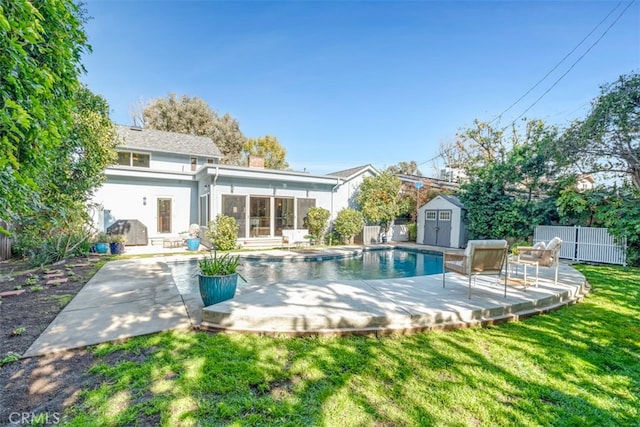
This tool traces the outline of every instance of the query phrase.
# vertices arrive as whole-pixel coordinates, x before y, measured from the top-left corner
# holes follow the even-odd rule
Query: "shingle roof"
[[[464,207],[460,200],[455,196],[443,194],[438,195],[456,206],[460,208],[464,209]]]
[[[374,167],[369,164],[361,166],[360,166],[344,170],[331,173],[327,174],[330,176],[334,176],[342,178],[348,178],[361,171],[367,168],[372,168]]]
[[[198,136],[173,132],[162,131],[153,129],[145,129],[127,126],[117,125],[117,132],[124,142],[121,148],[134,149],[141,149],[151,151],[202,156],[209,157],[223,157],[220,151],[211,138],[203,136]]]

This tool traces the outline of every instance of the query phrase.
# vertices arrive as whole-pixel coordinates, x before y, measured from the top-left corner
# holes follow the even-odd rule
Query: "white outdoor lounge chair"
[[[554,284],[557,285],[558,277],[559,257],[562,241],[559,237],[555,237],[546,244],[545,246],[543,242],[538,243],[533,247],[517,247],[518,255],[518,262],[523,263],[527,263],[536,265],[536,278],[538,274],[538,267],[544,267],[555,268],[554,280]]]
[[[506,240],[471,240],[467,242],[467,247],[464,254],[443,253],[443,288],[445,287],[446,277],[446,271],[449,270],[463,275],[468,276],[469,290],[469,298],[471,298],[471,281],[473,276],[475,281],[478,275],[501,275],[507,258],[508,244]],[[505,273],[504,281],[505,291],[505,298],[507,294],[507,278]]]

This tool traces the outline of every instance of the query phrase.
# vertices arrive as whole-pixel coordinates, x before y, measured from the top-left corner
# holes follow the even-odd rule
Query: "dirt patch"
[[[102,259],[97,256],[69,259],[59,264],[33,269],[29,268],[25,262],[15,260],[0,262],[0,295],[5,294],[0,300],[0,425],[25,424],[38,414],[48,418],[49,424],[56,424],[64,409],[74,403],[81,389],[91,383],[92,377],[85,372],[97,360],[85,350],[75,350],[42,357],[25,359],[9,362],[13,355],[22,355],[97,271]]]

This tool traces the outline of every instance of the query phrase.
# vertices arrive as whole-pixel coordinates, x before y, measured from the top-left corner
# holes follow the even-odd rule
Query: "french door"
[[[172,200],[169,198],[157,198],[157,233],[172,233]]]

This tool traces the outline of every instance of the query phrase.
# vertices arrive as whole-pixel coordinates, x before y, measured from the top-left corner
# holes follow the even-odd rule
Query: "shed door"
[[[428,245],[449,247],[451,242],[451,228],[452,210],[425,210],[425,222],[423,243]]]
[[[452,210],[442,210],[438,212],[438,222],[436,238],[436,245],[449,247],[451,243],[451,226]]]

